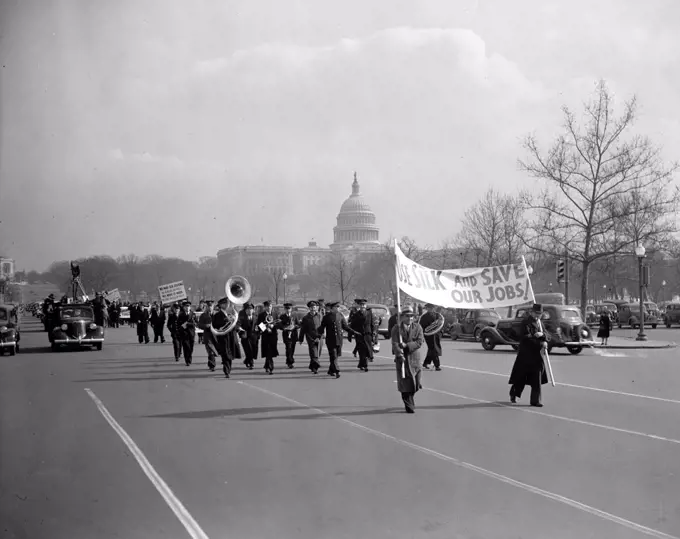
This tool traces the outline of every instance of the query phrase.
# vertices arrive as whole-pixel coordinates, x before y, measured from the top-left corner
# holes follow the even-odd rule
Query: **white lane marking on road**
[[[647,395],[630,393],[606,389],[589,386],[584,386],[580,385],[557,382],[555,386],[561,386],[612,394],[658,401],[676,404],[680,404],[680,400],[657,397]],[[442,364],[441,367],[444,368],[480,374],[491,375],[509,378],[509,373],[500,373],[446,365]],[[382,359],[393,360],[393,358],[378,355],[374,356]]]
[[[551,418],[584,425],[603,429],[647,438],[676,444],[680,444],[680,440],[650,434],[611,426],[572,418],[561,416],[539,411],[497,402],[475,398],[438,389],[425,387],[424,390],[442,394],[476,402],[494,404],[499,407],[509,408],[514,410],[543,416]]]
[[[113,417],[99,398],[94,393],[90,388],[84,389],[94,402],[102,415],[125,444],[149,479],[156,488],[172,511],[183,525],[192,539],[210,539],[207,535],[161,477],[126,431],[120,425]]]
[[[317,412],[374,435],[439,459],[456,465],[465,469],[476,472],[491,478],[563,504],[647,535],[661,539],[680,539],[662,532],[625,519],[552,492],[515,480],[511,478],[452,457],[360,424],[326,411],[311,406],[274,392],[239,380],[237,383],[289,402],[295,405]]]

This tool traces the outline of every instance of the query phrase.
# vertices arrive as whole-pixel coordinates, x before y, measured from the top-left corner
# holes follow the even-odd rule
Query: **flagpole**
[[[398,246],[396,237],[394,241],[395,243],[395,282],[397,289],[397,326],[399,337],[399,344],[403,346],[403,342],[401,332],[401,306],[400,297],[399,276],[398,259],[397,255],[396,250]],[[406,375],[405,370],[405,363],[406,359],[404,355],[404,361],[402,362],[401,371],[402,378],[405,378]]]
[[[555,387],[555,381],[550,361],[549,354],[546,347],[544,350],[542,347],[541,354],[545,359],[547,365],[551,383],[552,386]],[[534,292],[533,287],[526,263],[525,257],[522,255],[522,263],[526,274],[529,287],[530,295],[533,303],[535,304],[535,296]],[[541,332],[545,332],[539,315],[538,322],[539,328]]]

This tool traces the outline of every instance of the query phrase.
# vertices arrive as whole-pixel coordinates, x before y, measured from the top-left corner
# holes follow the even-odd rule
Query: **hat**
[[[424,305],[425,310],[426,309],[434,309],[435,307],[435,305],[431,303],[428,303]]]
[[[330,302],[326,304],[327,307],[332,309],[333,308],[339,305],[340,302],[336,301],[334,302]]]
[[[316,301],[312,300],[307,303],[307,307],[310,308],[313,306],[319,306],[319,303]]]
[[[183,300],[185,301],[182,301],[181,305],[184,306],[189,306],[191,305],[191,301],[187,300]]]
[[[532,308],[532,311],[536,313],[542,313],[543,311],[543,306],[540,304],[534,304]]]
[[[284,308],[288,308],[293,306],[293,304],[288,302],[286,303],[284,303],[283,306]]]
[[[172,305],[173,308],[176,308],[180,306],[178,302],[174,302]]]
[[[319,302],[317,303],[323,304],[325,300],[322,298],[321,298],[317,300]]]
[[[360,305],[364,305],[368,302],[367,301],[366,299],[360,299],[358,298],[354,300],[356,304]]]
[[[402,308],[401,316],[402,315],[414,315],[414,313],[413,309],[409,306]]]
[[[254,309],[254,304],[249,302],[247,302],[243,305],[243,309]]]
[[[217,303],[218,306],[221,305],[229,303],[229,299],[227,297],[223,297],[219,299]]]
[[[211,305],[215,303],[215,301],[211,299],[206,299],[208,300],[204,300],[205,303],[209,305]]]
[[[263,302],[263,306],[266,307],[270,306],[271,305],[271,301],[267,300]]]

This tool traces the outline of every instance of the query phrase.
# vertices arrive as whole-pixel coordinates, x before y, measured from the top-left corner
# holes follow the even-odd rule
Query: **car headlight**
[[[582,329],[581,333],[583,337],[588,337],[589,335],[588,331],[586,329]]]
[[[90,329],[93,330],[97,328],[97,325],[95,323],[91,323],[89,326]]]
[[[0,328],[0,333],[5,333],[7,331],[7,327],[3,326],[1,327]]]
[[[65,331],[69,328],[68,327],[66,324],[62,324],[61,326],[61,330],[64,331]]]

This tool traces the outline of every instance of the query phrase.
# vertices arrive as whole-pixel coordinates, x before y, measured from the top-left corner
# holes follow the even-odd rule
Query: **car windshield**
[[[500,318],[500,316],[497,312],[490,310],[483,310],[478,314],[481,316],[491,317],[496,318]]]
[[[569,319],[579,319],[580,321],[581,316],[579,311],[576,309],[565,309],[561,311],[562,318]]]
[[[374,314],[376,314],[381,317],[383,317],[387,314],[387,310],[383,308],[379,307],[372,307],[371,310],[372,310]]]
[[[4,309],[0,309],[0,321],[7,321],[8,319],[8,314],[7,310]]]
[[[92,309],[84,307],[68,307],[61,309],[60,315],[62,319],[82,319],[80,318],[92,319],[94,318]]]

